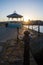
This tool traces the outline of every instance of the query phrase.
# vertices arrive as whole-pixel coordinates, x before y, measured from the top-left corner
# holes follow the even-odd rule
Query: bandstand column
[[[18,17],[17,20],[18,22]]]
[[[12,19],[13,21],[13,18]]]
[[[10,19],[11,18],[8,18],[8,22]]]

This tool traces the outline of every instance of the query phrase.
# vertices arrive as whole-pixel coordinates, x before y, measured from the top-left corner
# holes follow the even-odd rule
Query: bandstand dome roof
[[[15,11],[14,13],[7,16],[9,18],[22,18],[24,16],[17,14]]]

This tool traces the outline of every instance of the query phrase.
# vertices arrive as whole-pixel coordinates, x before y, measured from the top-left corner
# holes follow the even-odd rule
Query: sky
[[[7,20],[7,17],[6,16],[13,13],[15,11],[19,14],[23,15],[25,19],[27,18],[31,20],[43,20],[43,0],[0,0],[0,21],[5,20]]]

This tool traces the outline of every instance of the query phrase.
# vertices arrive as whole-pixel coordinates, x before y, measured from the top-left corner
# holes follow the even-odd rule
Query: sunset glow
[[[24,15],[24,21],[27,22],[28,22],[29,18],[27,16],[25,17]]]
[[[43,6],[42,8],[43,4],[43,0],[12,0],[14,1],[10,0],[0,0],[0,21],[5,20],[7,20],[5,17],[8,15],[13,13],[13,11],[17,11],[18,14],[23,15],[24,19],[24,21],[28,21],[29,19],[32,20],[43,20],[43,13],[42,15],[43,11]]]

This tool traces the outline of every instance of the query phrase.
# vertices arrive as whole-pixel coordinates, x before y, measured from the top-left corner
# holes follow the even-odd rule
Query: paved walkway
[[[30,65],[37,65],[36,61],[35,60],[32,55],[31,50],[30,53]],[[15,65],[23,65],[23,64],[22,60],[21,63],[19,60],[19,63],[15,63]],[[20,33],[21,34],[23,34],[26,29],[25,28],[21,30]],[[33,34],[31,31],[30,32]],[[13,63],[12,65],[14,65]],[[11,65],[11,64],[10,63],[10,65]]]

